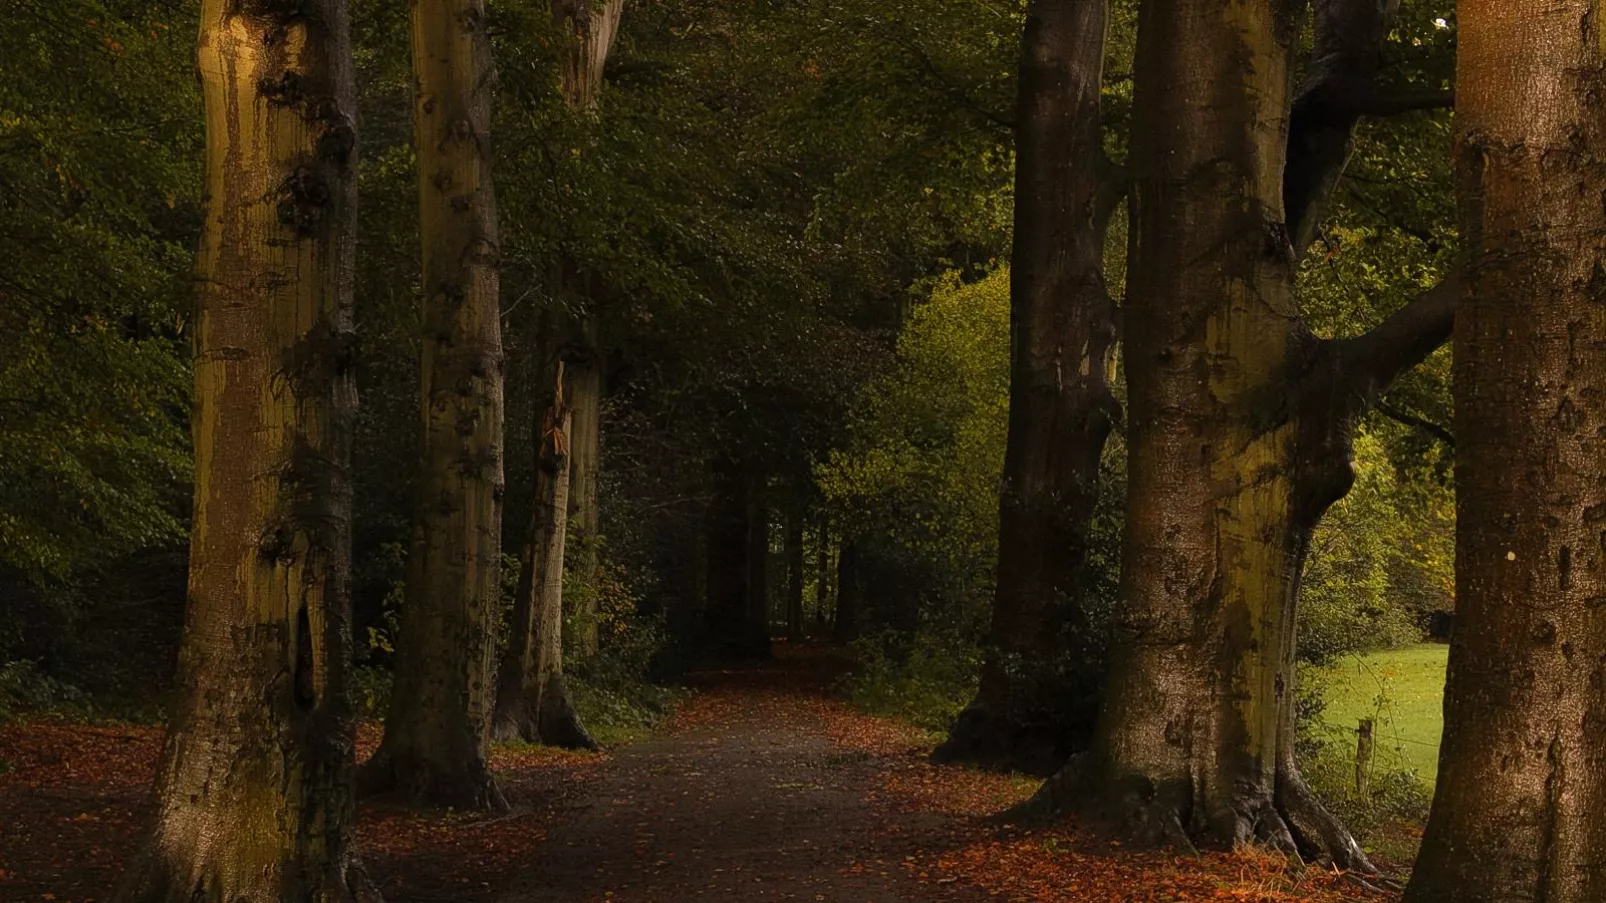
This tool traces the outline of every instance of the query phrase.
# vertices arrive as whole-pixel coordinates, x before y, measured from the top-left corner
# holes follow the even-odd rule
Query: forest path
[[[908,901],[990,899],[986,892],[935,871],[932,863],[953,837],[975,830],[976,816],[906,809],[888,798],[888,777],[909,768],[925,769],[919,735],[904,728],[850,713],[827,695],[834,672],[829,655],[815,650],[782,648],[776,662],[761,669],[696,674],[697,693],[661,735],[614,753],[598,778],[553,825],[533,861],[504,898],[509,903],[802,900],[901,903]]]

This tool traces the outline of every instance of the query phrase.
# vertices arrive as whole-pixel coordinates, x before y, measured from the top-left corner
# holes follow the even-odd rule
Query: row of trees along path
[[[1037,0],[1029,5],[1019,109],[1013,398],[992,662],[945,756],[1007,760],[1026,749],[1051,764],[1085,748],[1036,798],[1049,809],[1081,808],[1149,841],[1266,845],[1369,872],[1367,856],[1303,783],[1293,756],[1294,613],[1312,527],[1350,486],[1349,447],[1356,424],[1393,380],[1445,342],[1459,314],[1457,422],[1464,430],[1460,581],[1466,635],[1452,658],[1445,767],[1415,898],[1600,900],[1606,883],[1590,855],[1603,844],[1600,669],[1599,410],[1601,251],[1601,22],[1592,2],[1463,2],[1465,120],[1458,126],[1466,267],[1359,337],[1319,339],[1300,315],[1295,275],[1362,119],[1451,102],[1391,92],[1377,66],[1398,2],[1318,1],[1307,59],[1295,3],[1150,0],[1141,4],[1127,165],[1101,166],[1106,0]],[[206,0],[198,55],[207,108],[207,220],[198,258],[195,528],[178,700],[159,776],[156,824],[125,888],[129,900],[368,900],[376,897],[353,853],[349,606],[354,333],[351,311],[356,212],[354,84],[347,6],[340,0]],[[487,20],[480,0],[413,4],[413,45],[424,289],[422,469],[395,699],[384,743],[360,783],[416,802],[504,807],[486,762],[490,734],[589,747],[563,684],[560,605],[571,482],[591,493],[596,394],[585,272],[555,274],[566,302],[539,319],[537,371],[551,400],[537,421],[536,497],[507,653],[490,703],[503,461],[496,231],[489,171]],[[1101,273],[1105,229],[1120,197],[1129,198],[1131,273],[1120,321],[1127,383],[1128,497],[1121,602],[1108,672],[1074,675],[1070,727],[1045,738],[1015,713],[1037,711],[1039,661],[1067,649],[1083,620],[1074,589],[1103,446],[1116,416],[1108,372],[1118,324]],[[553,0],[563,91],[576,111],[592,107],[621,4]],[[772,741],[783,773],[823,749],[797,735],[735,732],[713,758],[736,780]],[[692,747],[669,745],[630,752],[627,764],[682,759]],[[619,837],[609,814],[596,813],[574,830]],[[1499,850],[1492,871],[1474,865],[1473,848]]]

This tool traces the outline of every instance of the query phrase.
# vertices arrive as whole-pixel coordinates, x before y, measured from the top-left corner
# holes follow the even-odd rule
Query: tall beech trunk
[[[501,604],[501,513],[503,489],[503,371],[497,265],[497,232],[491,176],[489,121],[492,68],[482,0],[413,0],[412,26],[424,294],[421,405],[423,434],[417,506],[397,656],[395,686],[380,748],[358,775],[363,793],[391,790],[411,803],[470,809],[500,809],[506,806],[487,765],[497,619]]]
[[[817,626],[822,634],[826,626],[831,597],[832,571],[830,566],[831,558],[830,552],[831,544],[828,516],[822,514],[817,527],[815,617]]]
[[[604,366],[594,292],[584,290],[588,307],[578,330],[582,338],[567,359],[571,390],[569,401],[574,419],[570,453],[572,472],[570,533],[574,574],[587,590],[573,605],[580,628],[575,640],[581,653],[594,654],[599,646],[595,585],[599,557],[600,513],[598,506],[598,482]],[[554,23],[568,43],[559,63],[559,89],[568,107],[577,113],[595,115],[605,67],[622,15],[624,0],[552,0],[551,11]],[[588,290],[593,280],[581,277],[575,280],[576,287]]]
[[[539,318],[538,341],[541,348],[537,384],[552,391],[551,400],[535,419],[535,494],[507,648],[501,664],[492,731],[497,739],[518,739],[560,747],[593,749],[598,746],[583,727],[568,696],[563,669],[563,608],[564,558],[570,480],[569,437],[573,416],[566,402],[565,366],[559,347],[556,318],[549,313]]]
[[[786,605],[787,639],[794,643],[803,640],[804,608],[804,574],[805,562],[803,513],[795,508],[789,512],[785,538],[785,551],[787,567]]]
[[[1100,95],[1106,32],[1106,0],[1033,0],[1027,12],[1018,103],[1015,235],[1011,274],[1012,352],[1010,421],[1000,511],[1000,552],[990,640],[978,694],[962,713],[934,758],[1047,774],[1062,764],[1072,747],[1085,745],[1096,708],[1095,642],[1077,590],[1097,495],[1102,450],[1118,411],[1108,384],[1115,336],[1111,303],[1103,277],[1104,238],[1118,190],[1109,188],[1102,146]]]
[[[598,598],[596,587],[600,549],[600,512],[598,506],[598,485],[601,444],[601,405],[603,394],[603,369],[595,316],[589,316],[579,326],[579,342],[566,358],[573,426],[570,437],[571,485],[569,508],[569,555],[572,573],[586,590],[571,605],[579,628],[574,639],[577,649],[584,655],[594,654],[599,649]]]
[[[1606,141],[1606,57],[1602,54],[1600,9],[1589,0],[1469,0],[1460,4],[1457,171],[1466,274],[1455,338],[1457,534],[1457,623],[1451,649],[1437,791],[1422,850],[1405,897],[1409,901],[1581,903],[1606,900],[1606,726],[1606,531],[1602,488],[1606,483]]]
[[[1445,341],[1454,318],[1454,280],[1426,293],[1363,337],[1328,342],[1315,338],[1299,318],[1293,293],[1295,254],[1287,226],[1307,211],[1285,209],[1283,191],[1291,99],[1290,72],[1298,28],[1295,4],[1272,0],[1223,5],[1212,0],[1150,0],[1141,11],[1132,151],[1133,238],[1125,315],[1129,413],[1129,489],[1120,610],[1098,728],[1089,755],[1045,787],[1042,798],[1059,803],[1073,786],[1082,805],[1147,840],[1233,844],[1258,840],[1362,870],[1370,866],[1348,832],[1321,807],[1302,780],[1293,761],[1294,614],[1301,568],[1316,520],[1352,483],[1349,446],[1355,424],[1385,386]]]
[[[181,648],[178,694],[159,771],[152,832],[126,876],[119,899],[140,903],[257,900],[353,901],[379,899],[354,859],[351,842],[354,718],[347,691],[351,632],[348,594],[352,495],[349,470],[355,404],[351,303],[356,207],[353,68],[346,5],[338,0],[285,4],[254,0],[206,0],[202,7],[198,60],[205,98],[207,217],[198,256],[194,437],[196,486],[186,621]]]

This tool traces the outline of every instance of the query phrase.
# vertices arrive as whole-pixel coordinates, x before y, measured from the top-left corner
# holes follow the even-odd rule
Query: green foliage
[[[1400,647],[1418,641],[1422,635],[1422,615],[1447,595],[1453,578],[1450,554],[1454,531],[1443,510],[1437,518],[1412,501],[1410,488],[1389,463],[1381,440],[1363,428],[1355,439],[1355,484],[1349,495],[1331,508],[1315,532],[1304,576],[1299,615],[1299,654],[1302,660],[1321,664],[1350,653]],[[1437,593],[1421,585],[1424,580],[1434,581]]]
[[[885,550],[907,573],[925,575],[925,585],[904,588],[927,596],[947,613],[946,623],[974,627],[984,620],[990,603],[997,549],[998,497],[1007,427],[1009,295],[1007,270],[999,270],[977,283],[964,284],[952,273],[934,283],[929,300],[915,308],[899,340],[896,368],[868,385],[855,402],[850,415],[846,445],[817,470],[817,482],[846,534],[878,536]]]
[[[980,678],[981,654],[974,642],[952,631],[932,630],[919,632],[913,639],[891,631],[857,639],[851,646],[854,668],[844,683],[851,703],[868,712],[902,718],[931,732],[945,732],[975,693]]]

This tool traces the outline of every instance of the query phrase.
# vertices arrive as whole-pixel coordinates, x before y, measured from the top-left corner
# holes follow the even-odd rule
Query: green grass
[[[1327,703],[1322,722],[1339,737],[1347,737],[1353,749],[1356,728],[1361,718],[1376,718],[1376,753],[1378,766],[1412,769],[1430,786],[1436,778],[1442,723],[1442,698],[1449,646],[1441,644],[1423,644],[1402,649],[1349,657],[1312,675],[1322,688]]]

